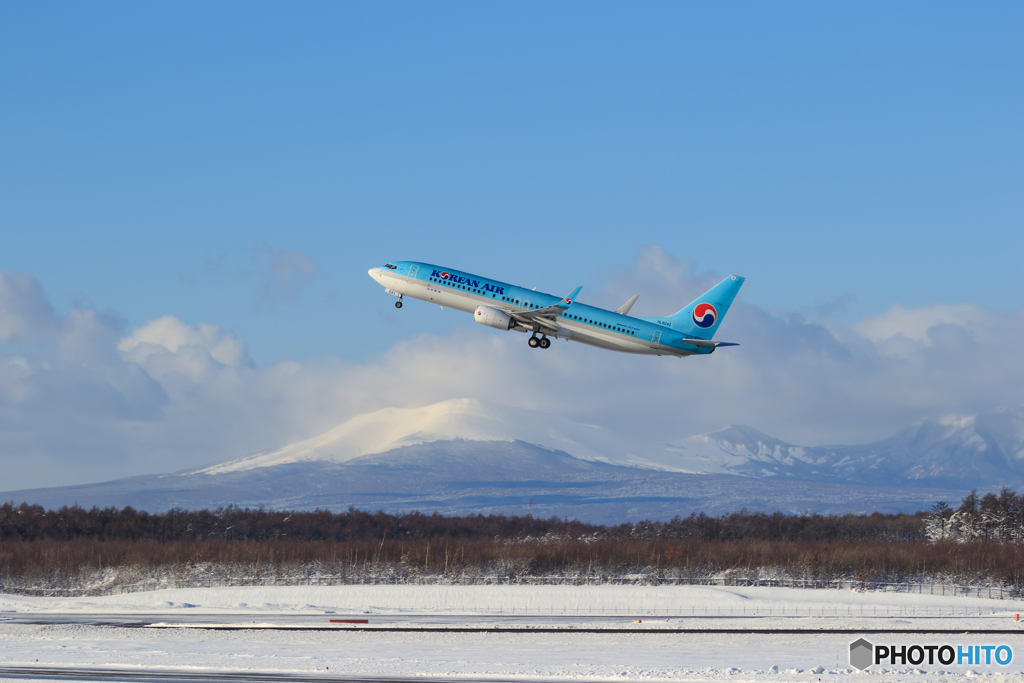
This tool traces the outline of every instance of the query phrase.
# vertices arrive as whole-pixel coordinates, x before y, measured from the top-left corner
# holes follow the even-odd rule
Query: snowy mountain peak
[[[445,440],[511,441],[523,437],[502,420],[500,408],[486,406],[476,399],[451,399],[419,408],[387,408],[357,416],[320,435],[275,450],[216,464],[194,473],[215,474],[310,461],[331,461],[339,463],[366,455],[386,452],[400,447]]]
[[[747,445],[761,443],[790,447],[791,445],[751,427],[743,425],[729,425],[724,428],[694,437],[723,444]]]
[[[355,417],[320,435],[274,450],[216,464],[187,474],[216,474],[313,461],[342,463],[363,456],[388,452],[402,447],[451,440],[480,441],[521,441],[549,449],[562,451],[580,459],[659,469],[689,471],[676,465],[674,456],[662,447],[618,434],[603,427],[579,423],[546,413],[490,404],[464,397],[418,408],[387,408]]]
[[[750,427],[739,425],[729,425],[723,429],[673,442],[669,445],[693,471],[724,473],[735,473],[740,470],[752,476],[774,476],[779,473],[779,466],[784,468],[797,463],[811,463],[815,460],[809,457],[807,449],[787,443]]]

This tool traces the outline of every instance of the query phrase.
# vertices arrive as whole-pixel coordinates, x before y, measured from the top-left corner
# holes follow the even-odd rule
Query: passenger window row
[[[601,327],[614,331],[635,336],[635,332],[621,327],[599,322],[589,319],[574,315],[568,315],[567,317],[571,319]]]

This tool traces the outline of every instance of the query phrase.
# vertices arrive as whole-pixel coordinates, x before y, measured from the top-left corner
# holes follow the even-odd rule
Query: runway
[[[184,681],[232,681],[240,683],[258,683],[275,682],[296,683],[408,683],[423,682],[423,677],[376,677],[297,674],[270,671],[264,672],[200,672],[184,670],[167,670],[131,671],[118,669],[46,667],[0,667],[0,679],[43,680],[120,681],[136,681],[140,683]],[[431,683],[473,683],[465,678],[454,678],[430,677]],[[503,679],[487,678],[488,683],[523,683],[523,679]]]
[[[505,616],[501,617],[474,615],[461,616],[443,615],[375,616],[371,618],[361,615],[260,615],[260,621],[244,619],[244,615],[191,615],[143,614],[133,615],[36,613],[13,615],[2,622],[38,625],[72,625],[156,629],[188,629],[218,631],[277,631],[419,633],[495,633],[512,634],[563,633],[638,634],[874,634],[1023,635],[1023,628],[990,628],[991,620],[979,617],[978,627],[944,628],[930,623],[945,621],[930,617],[907,617],[900,621],[921,624],[913,628],[894,628],[884,625],[888,618],[877,619],[880,624],[841,628],[794,626],[807,620],[800,617],[791,617],[792,627],[779,627],[780,617],[703,617],[698,620],[686,617],[586,617],[583,621],[578,617]],[[695,621],[721,623],[722,626],[691,626]],[[330,620],[365,620],[369,623],[330,623]]]

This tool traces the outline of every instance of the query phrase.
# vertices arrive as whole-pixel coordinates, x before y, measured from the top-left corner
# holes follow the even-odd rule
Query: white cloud
[[[207,323],[199,323],[195,328],[170,315],[166,315],[133,330],[131,335],[119,341],[117,347],[125,360],[146,368],[149,373],[158,380],[169,372],[180,372],[199,382],[208,375],[210,362],[230,367],[251,366],[251,362],[244,344],[231,333],[221,330],[217,326]]]
[[[939,325],[954,325],[969,328],[981,325],[988,326],[999,323],[999,314],[976,306],[964,304],[956,305],[939,304],[917,309],[908,309],[895,303],[889,310],[882,314],[859,322],[853,325],[853,329],[874,342],[881,343],[899,337],[931,345],[929,330]]]
[[[454,317],[449,337],[426,335],[400,341],[368,363],[354,364],[330,358],[308,363],[284,362],[265,367],[253,366],[242,340],[210,323],[191,325],[167,315],[125,333],[119,320],[85,309],[57,316],[32,276],[21,276],[0,298],[0,325],[10,341],[41,334],[53,348],[41,358],[0,350],[0,470],[5,472],[3,489],[62,484],[181,469],[276,447],[317,434],[355,415],[385,407],[417,407],[453,398],[470,397],[567,417],[667,441],[731,424],[746,424],[796,443],[859,442],[880,438],[921,417],[971,413],[1003,404],[1024,402],[1024,364],[1011,340],[1024,337],[1024,312],[1002,313],[976,307],[894,308],[879,317],[850,326],[822,326],[797,314],[775,315],[738,300],[717,336],[743,344],[701,358],[632,357],[559,341],[548,352],[528,349],[525,334],[495,332]],[[591,301],[616,306],[633,294],[642,294],[634,313],[648,315],[678,310],[719,278],[695,276],[693,266],[652,248],[642,251],[633,267],[613,275]]]
[[[0,342],[23,341],[52,333],[57,325],[57,315],[37,280],[29,274],[0,270]]]

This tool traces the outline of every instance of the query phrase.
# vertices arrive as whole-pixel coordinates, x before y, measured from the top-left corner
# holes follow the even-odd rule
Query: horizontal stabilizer
[[[703,347],[735,346],[740,345],[737,343],[724,342],[691,338],[684,338],[683,342],[694,346]]]

